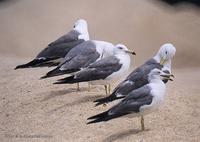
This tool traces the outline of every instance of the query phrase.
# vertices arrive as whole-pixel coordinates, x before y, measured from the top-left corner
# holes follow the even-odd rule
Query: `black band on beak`
[[[169,77],[173,77],[174,79],[174,75],[170,74],[168,75],[159,75],[162,77],[167,80],[173,81],[174,80]]]
[[[124,52],[134,55],[136,55],[136,53],[132,51],[128,50],[127,50]]]
[[[134,52],[131,53],[134,55],[136,55],[136,53]]]

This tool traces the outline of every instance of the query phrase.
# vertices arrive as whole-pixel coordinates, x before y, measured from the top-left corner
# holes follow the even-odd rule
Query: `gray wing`
[[[158,63],[153,59],[150,59],[143,64],[134,70],[127,78],[127,79],[136,80],[137,78],[141,78],[139,77],[146,75],[144,74],[149,74],[150,71],[154,68],[160,68],[160,70],[163,66]]]
[[[144,64],[141,66],[137,68],[122,82],[115,88],[112,94],[119,95],[121,98],[121,96],[125,96],[132,90],[139,88],[148,83],[148,75],[152,69],[156,68],[160,69],[163,67],[158,63],[155,63],[151,64]]]
[[[82,39],[78,39],[78,37],[79,33],[77,31],[73,30],[71,31],[67,34],[63,36],[55,41],[51,43],[35,57],[38,58],[50,58],[48,59],[55,58],[64,58],[65,56],[72,48],[81,43],[85,41]]]
[[[104,79],[113,73],[119,71],[121,67],[123,65],[119,63],[119,59],[114,56],[110,56],[110,57],[105,58],[98,61],[90,65],[86,68],[82,70],[75,75],[77,80],[82,81],[90,81],[95,80]]]
[[[147,84],[148,82],[148,75],[152,69],[157,68],[161,69],[163,67],[153,59],[150,59],[142,65],[134,70],[130,75],[115,88],[111,95],[110,95],[106,97],[95,100],[94,102],[96,102],[96,106],[101,104],[106,103],[113,101],[117,99],[123,98],[133,90],[137,89]]]
[[[142,66],[151,65],[149,64],[154,64],[158,63],[155,59],[151,58],[145,62]]]
[[[132,113],[137,113],[139,112],[141,107],[145,105],[149,105],[152,103],[153,97],[150,93],[151,89],[146,85],[142,87],[129,93],[128,96],[119,103],[107,111],[104,112],[93,116],[88,118],[88,120],[91,119],[95,119],[91,121],[86,124],[96,123],[104,121],[106,121],[117,118],[121,116],[123,116]]]
[[[59,66],[61,70],[74,70],[87,67],[88,66],[92,63],[96,61],[99,57],[100,59],[100,54],[96,51],[96,47],[94,43],[90,41],[85,41],[74,48],[66,55],[64,60],[60,64]]]
[[[119,103],[110,109],[108,113],[109,115],[118,116],[124,115],[135,112],[136,113],[140,111],[141,106],[148,105],[150,105],[152,102],[153,97],[150,93],[151,90],[147,85],[140,88],[129,93],[127,97]]]
[[[64,43],[76,41],[78,40],[78,36],[81,34],[75,30],[72,30],[66,34],[62,36],[56,40],[50,43],[48,46],[53,46]]]

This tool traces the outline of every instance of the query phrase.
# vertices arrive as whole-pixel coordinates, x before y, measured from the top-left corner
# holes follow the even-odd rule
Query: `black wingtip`
[[[63,84],[63,82],[62,82],[57,81],[57,82],[52,83],[54,84]]]
[[[62,78],[64,79],[59,79],[55,82],[52,84],[65,84],[69,83],[67,79],[68,78]]]
[[[96,107],[103,104],[103,103],[98,102],[98,103],[95,104],[95,108]]]
[[[108,116],[108,111],[103,112],[96,115],[89,117],[88,120],[93,119],[101,119],[99,118],[103,119],[101,118],[106,118],[107,114]]]
[[[49,76],[46,75],[41,77],[40,76],[40,80],[45,79]]]
[[[104,117],[105,116],[98,118],[94,118],[96,119],[88,122],[87,121],[87,125],[90,124],[96,123],[103,122],[107,121],[106,116]]]
[[[15,67],[15,71],[17,69],[21,69],[26,68],[35,67],[35,65],[37,65],[40,60],[39,59],[35,59],[25,64],[19,65]]]
[[[58,69],[57,68],[53,70],[48,72],[49,73],[45,73],[47,74],[43,76],[39,79],[44,79],[57,76],[59,75],[63,75],[60,73],[61,74],[56,74],[56,72]]]
[[[25,64],[19,65],[15,67],[15,71],[17,69],[27,68],[42,67],[48,67],[55,66],[59,63],[47,62],[55,59],[53,58],[49,59],[43,58],[37,58],[35,59],[34,59],[31,61]]]
[[[87,125],[95,123],[97,123],[96,120],[94,120],[86,123]]]
[[[66,80],[66,78],[62,78],[57,80],[58,82],[62,82]]]
[[[13,69],[16,70],[20,68],[17,66]]]
[[[69,84],[78,83],[78,82],[75,78],[74,80],[74,75],[71,76],[57,80],[58,81],[54,83],[56,84]]]
[[[97,119],[87,122],[87,125],[95,123],[103,122],[104,120],[104,118],[95,118]]]
[[[60,70],[59,71],[59,67],[56,67],[56,68],[48,72],[44,77],[47,78],[53,77],[65,74]]]
[[[25,64],[21,65],[19,65],[14,68],[14,70],[26,68],[27,68],[29,67]]]
[[[95,106],[95,107],[109,102],[110,101],[110,97],[109,96],[104,98],[98,99],[92,102],[96,103]]]
[[[118,99],[124,98],[125,96],[116,97],[115,93],[114,91],[111,95],[100,99],[95,100],[94,103],[96,103],[95,106],[97,106],[111,102]]]
[[[92,116],[88,118],[86,119],[88,120],[95,119],[96,117],[97,116]]]
[[[100,99],[98,100],[93,101],[95,104],[96,102],[95,107],[96,107],[100,105],[103,105],[109,102],[107,101],[100,101]]]

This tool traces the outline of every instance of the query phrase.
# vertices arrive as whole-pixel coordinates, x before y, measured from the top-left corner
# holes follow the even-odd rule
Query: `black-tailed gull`
[[[107,111],[104,112],[96,115],[89,118],[87,119],[95,119],[87,123],[88,124],[95,123],[103,121],[107,121],[116,118],[123,116],[134,117],[141,116],[141,126],[142,130],[145,130],[144,124],[144,120],[143,115],[149,114],[150,113],[158,109],[158,108],[163,101],[164,99],[166,86],[162,80],[161,79],[162,77],[170,79],[171,74],[167,74],[162,71],[158,69],[154,69],[149,73],[148,77],[149,79],[149,83],[139,88],[128,93],[126,97],[124,99],[114,106]]]
[[[85,41],[89,40],[89,35],[88,30],[87,23],[85,20],[81,19],[77,21],[76,22],[73,29],[74,30],[72,30],[58,39],[53,42],[52,42],[43,50],[36,56],[36,58],[31,61],[27,63],[22,65],[18,65],[15,69],[23,68],[38,67],[46,67],[55,66],[59,64],[60,62],[71,49],[77,45]]]
[[[58,80],[58,82],[53,83],[56,84],[65,84],[65,83],[69,84],[88,81],[92,83],[93,84],[98,84],[105,85],[110,83],[110,81],[112,81],[116,79],[120,76],[124,74],[128,71],[130,64],[130,58],[129,53],[134,54],[136,53],[129,51],[125,45],[119,44],[115,47],[114,51],[114,55],[102,59],[92,64],[71,76],[63,79]]]

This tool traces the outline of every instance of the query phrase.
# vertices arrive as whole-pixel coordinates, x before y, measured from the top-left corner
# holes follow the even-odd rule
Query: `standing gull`
[[[110,102],[124,97],[131,91],[140,87],[141,87],[149,82],[148,79],[148,74],[151,73],[149,72],[155,68],[161,69],[167,73],[167,72],[171,73],[171,60],[175,54],[176,50],[176,48],[171,44],[168,43],[161,46],[161,47],[155,56],[147,61],[142,65],[134,70],[129,76],[116,87],[111,95],[107,97],[99,99],[93,102],[96,102],[96,106],[102,104]],[[165,84],[167,81],[165,78],[164,80]]]
[[[113,55],[114,45],[108,42],[91,40],[88,40],[78,45],[71,50],[69,52],[65,57],[61,63],[54,69],[48,72],[45,76],[41,77],[42,79],[55,76],[76,72],[81,70],[81,68],[85,68],[89,66],[92,63],[106,57]]]
[[[56,84],[63,84],[65,83],[70,84],[74,83],[90,81],[93,84],[99,84],[104,85],[109,84],[112,80],[116,79],[120,76],[128,71],[130,64],[130,58],[128,54],[131,53],[131,54],[135,54],[135,53],[128,50],[127,47],[121,44],[117,44],[119,45],[116,45],[114,51],[114,55],[102,59],[92,64],[71,76],[63,79],[58,80],[58,82],[53,83]]]
[[[75,23],[73,30],[72,30],[58,39],[53,42],[52,42],[43,50],[36,56],[36,58],[31,61],[27,63],[22,65],[18,65],[15,69],[23,68],[38,67],[46,67],[55,66],[59,64],[60,62],[71,49],[81,43],[90,39],[89,38],[87,23],[85,20],[81,19]]]
[[[162,80],[160,79],[163,77],[166,79],[173,80],[171,79],[170,78],[171,74],[167,74],[162,71],[158,69],[154,69],[148,74],[149,83],[140,88],[139,88],[128,93],[126,97],[120,102],[111,108],[109,110],[91,117],[87,119],[95,119],[87,123],[88,124],[106,121],[123,116],[134,117],[142,116],[141,117],[141,126],[142,130],[145,130],[144,121],[143,115],[149,114],[153,111],[157,110],[159,106],[162,102],[164,99],[166,86]]]

